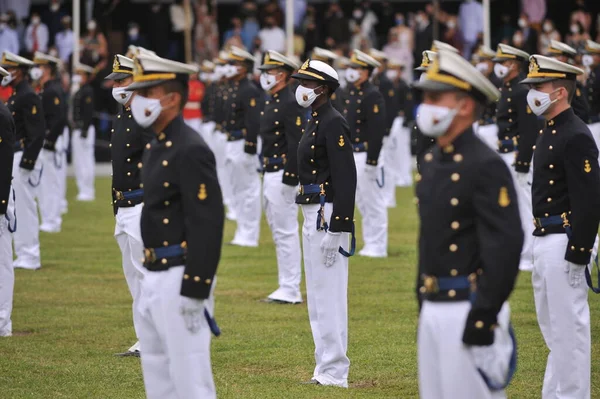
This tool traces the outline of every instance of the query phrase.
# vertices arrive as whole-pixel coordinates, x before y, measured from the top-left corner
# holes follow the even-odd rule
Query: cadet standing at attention
[[[156,57],[142,55],[134,59],[133,83],[126,89],[135,91],[131,106],[133,118],[143,128],[151,128],[157,137],[147,147],[143,157],[142,178],[144,198],[141,220],[141,231],[145,249],[144,267],[148,270],[142,281],[141,319],[137,326],[142,352],[141,360],[147,399],[162,399],[167,397],[216,399],[210,359],[211,331],[218,335],[218,328],[213,320],[215,276],[220,257],[224,223],[224,207],[216,172],[214,155],[203,140],[182,118],[182,111],[187,100],[189,75],[198,72],[196,67]]]
[[[77,201],[93,201],[95,197],[95,127],[93,123],[94,103],[94,93],[90,81],[94,69],[86,65],[80,64],[75,67],[76,78],[80,85],[80,87],[73,97],[73,121],[72,154],[73,166],[75,170],[75,178],[78,189]]]
[[[347,356],[348,324],[347,299],[348,277],[348,257],[354,253],[354,211],[356,188],[356,171],[348,124],[338,111],[333,108],[330,97],[339,86],[337,73],[331,66],[321,61],[307,60],[292,77],[300,81],[295,93],[297,104],[312,111],[298,148],[298,165],[300,192],[295,202],[301,206],[304,219],[303,230],[303,248],[309,318],[314,341],[316,366],[310,383],[348,388],[349,360]],[[348,246],[349,233],[353,233],[349,252],[344,249]]]
[[[12,323],[11,319],[13,299],[14,277],[12,242],[12,234],[15,230],[16,226],[15,206],[14,202],[15,196],[11,187],[15,141],[15,125],[10,111],[4,103],[0,101],[0,280],[3,284],[0,284],[0,337],[7,337],[12,335]],[[0,67],[0,78],[10,75],[5,69]]]
[[[122,55],[115,55],[111,74],[104,79],[113,81],[112,95],[119,105],[119,110],[113,123],[110,144],[112,168],[112,203],[115,215],[115,228],[114,235],[121,251],[123,270],[129,290],[133,299],[132,309],[134,329],[139,340],[138,327],[140,318],[138,307],[141,296],[141,282],[146,271],[142,264],[141,257],[144,248],[140,228],[140,221],[142,210],[144,193],[141,181],[142,156],[146,145],[154,139],[155,135],[148,129],[141,128],[134,120],[131,112],[132,92],[124,90],[133,82],[133,60]],[[139,341],[118,356],[140,356]]]
[[[415,121],[412,127],[411,137],[414,137],[415,147],[415,152],[417,167],[419,169],[424,155],[429,152],[429,151],[435,143],[435,139],[423,135]],[[414,70],[421,72],[420,79],[425,79],[425,73],[429,67],[437,57],[437,53],[426,49],[422,54],[422,60],[420,66]],[[415,102],[420,103],[420,92],[415,92]],[[418,117],[418,107],[416,111]]]
[[[530,221],[532,216],[531,205],[531,186],[530,165],[535,144],[541,124],[527,103],[527,89],[518,82],[524,78],[523,71],[529,56],[526,52],[504,44],[499,44],[496,56],[493,60],[495,64],[494,69],[496,76],[502,80],[501,97],[497,105],[496,116],[498,127],[498,152],[512,172],[517,192],[523,230],[525,235],[525,239],[521,256],[520,270],[527,271],[532,271],[532,236],[533,226]]]
[[[357,173],[357,186],[356,201],[358,209],[362,216],[362,231],[364,248],[357,254],[368,257],[387,257],[388,231],[388,212],[384,197],[384,189],[385,179],[381,154],[383,138],[386,132],[386,113],[384,99],[377,87],[368,82],[374,69],[381,65],[372,57],[358,50],[354,50],[351,57],[349,67],[346,73],[349,85],[346,90],[346,96],[344,114],[348,122],[352,138],[352,144]]]
[[[417,122],[423,134],[436,139],[436,146],[424,156],[416,186],[420,218],[418,283],[417,289],[421,305],[418,330],[419,393],[422,399],[437,399],[445,397],[486,399],[505,397],[503,389],[514,370],[512,359],[515,354],[507,300],[515,284],[523,238],[515,190],[509,170],[500,157],[474,134],[472,125],[479,117],[487,103],[497,101],[500,95],[498,89],[459,54],[442,49],[422,81],[415,84],[416,89],[423,91],[423,102],[420,107]]]
[[[297,150],[306,120],[306,110],[299,106],[289,86],[291,74],[298,69],[299,64],[275,51],[267,51],[264,56],[263,63],[259,68],[262,72],[260,79],[261,87],[267,93],[260,121],[260,135],[262,139],[263,187],[263,197],[265,214],[275,242],[279,285],[278,289],[268,296],[267,301],[294,304],[302,302],[302,296],[300,290],[301,274],[301,253],[298,229],[298,207],[295,203],[298,185],[298,173]]]
[[[246,247],[257,247],[259,239],[261,209],[260,188],[260,178],[257,169],[257,142],[260,125],[260,91],[247,76],[252,72],[255,61],[253,55],[239,48],[232,46],[228,59],[230,66],[231,86],[228,90],[228,99],[225,103],[227,140],[226,149],[226,178],[230,179],[232,191],[232,201],[237,221],[237,228],[231,244]]]
[[[586,83],[587,98],[589,103],[590,109],[589,122],[588,126],[595,140],[597,146],[600,146],[600,44],[587,39],[583,52],[586,54],[582,57],[582,62],[588,66],[590,70]]]
[[[598,161],[598,150],[589,129],[581,119],[576,116],[570,105],[575,94],[577,76],[583,73],[581,69],[548,57],[533,55],[530,59],[528,76],[521,83],[530,87],[527,100],[532,111],[546,119],[546,127],[541,130],[534,154],[533,189],[533,212],[535,227],[533,242],[533,267],[532,282],[538,322],[549,352],[541,397],[546,398],[590,398],[591,380],[591,341],[588,291],[585,280],[589,275],[586,267],[590,262],[600,220],[600,175]]]
[[[17,203],[15,207],[18,221],[18,230],[13,234],[16,259],[13,263],[13,267],[34,270],[41,268],[40,254],[38,210],[35,200],[42,171],[42,161],[37,159],[43,146],[45,131],[44,112],[41,100],[28,83],[28,71],[34,65],[32,61],[5,51],[0,64],[9,74],[2,79],[2,86],[12,86],[13,92],[7,103],[15,124],[16,142],[14,147],[13,172],[13,180],[12,184],[15,194]]]
[[[66,94],[63,89],[60,79],[59,69],[61,65],[60,59],[41,53],[36,51],[33,62],[37,66],[32,68],[31,76],[39,75],[39,79],[34,79],[39,86],[39,93],[42,100],[46,129],[46,135],[41,155],[44,168],[39,189],[39,198],[40,212],[42,223],[39,230],[49,233],[57,233],[61,231],[62,221],[62,192],[57,189],[61,184],[62,169],[67,167],[63,162],[61,151],[63,147],[62,136],[68,122],[67,113],[67,105],[65,101]]]
[[[484,112],[476,123],[475,133],[479,138],[491,148],[496,151],[498,148],[498,126],[496,123],[496,103],[490,102],[485,108]],[[479,71],[497,87],[501,87],[502,83],[499,78],[495,75],[493,59],[497,54],[492,49],[485,46],[480,46],[477,52],[473,54],[473,58],[476,62],[475,67]]]

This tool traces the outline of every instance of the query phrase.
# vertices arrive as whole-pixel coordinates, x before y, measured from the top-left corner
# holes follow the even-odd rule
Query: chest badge
[[[343,136],[340,136],[338,143],[339,146],[342,147],[345,145],[345,141]]]
[[[498,200],[498,204],[503,208],[505,208],[509,206],[511,202],[510,197],[509,199],[508,191],[506,187],[501,187],[500,190]]]
[[[34,105],[32,108],[31,113],[32,115],[36,115],[37,113],[37,107]]]
[[[378,114],[379,112],[379,108],[377,104],[375,104],[373,108],[373,113]]]
[[[590,173],[592,169],[589,160],[585,160],[584,163],[584,172],[586,173]]]
[[[60,101],[58,97],[55,97],[54,102],[55,105],[59,105],[60,103]]]
[[[200,184],[200,186],[199,191],[197,196],[200,201],[204,201],[207,197],[206,185],[204,184]]]
[[[298,116],[296,120],[296,126],[301,126],[301,118]]]

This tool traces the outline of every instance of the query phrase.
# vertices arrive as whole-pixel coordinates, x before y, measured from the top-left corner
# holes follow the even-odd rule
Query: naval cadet
[[[525,52],[516,48],[499,43],[496,56],[493,60],[495,64],[494,69],[496,76],[502,80],[501,97],[497,105],[496,114],[496,119],[498,127],[498,153],[513,172],[525,238],[521,260],[520,270],[527,271],[532,271],[532,232],[533,228],[530,222],[531,216],[531,173],[530,166],[534,147],[541,124],[527,103],[527,88],[518,82],[524,78],[523,71],[527,64],[529,55]]]
[[[498,126],[496,123],[496,102],[488,102],[482,115],[475,125],[474,129],[477,136],[493,150],[497,150],[498,146]],[[498,77],[494,73],[494,62],[492,61],[496,54],[491,48],[481,45],[477,52],[473,54],[473,58],[476,68],[497,87],[501,87],[502,83]]]
[[[78,191],[77,198],[78,201],[93,201],[95,198],[95,156],[94,152],[95,148],[95,127],[93,123],[94,111],[94,92],[90,81],[95,69],[90,66],[82,64],[78,64],[74,70],[77,76],[74,76],[80,87],[73,97],[73,124],[72,147],[72,159]]]
[[[295,202],[300,205],[304,218],[304,223],[302,228],[304,261],[309,318],[314,341],[316,366],[310,383],[343,387],[348,387],[349,360],[347,355],[348,323],[347,298],[348,280],[348,257],[354,254],[354,212],[356,188],[356,170],[348,123],[340,113],[332,107],[330,97],[339,86],[337,73],[331,66],[321,61],[315,61],[308,59],[292,77],[300,81],[295,96],[298,104],[312,111],[298,148],[298,167],[300,190]],[[352,234],[351,244],[348,252],[348,237]]]
[[[200,66],[200,73],[199,78],[204,86],[204,93],[200,105],[202,116],[202,121],[200,127],[200,133],[207,144],[212,150],[213,143],[212,142],[215,126],[214,118],[215,98],[215,92],[216,86],[214,76],[215,78],[215,64],[208,60],[204,60]]]
[[[133,83],[126,88],[135,92],[130,106],[133,117],[140,127],[152,129],[157,137],[146,147],[141,174],[144,193],[141,220],[141,232],[145,250],[144,268],[148,269],[142,281],[142,300],[140,304],[140,322],[137,326],[142,352],[141,360],[146,394],[149,399],[160,399],[170,396],[181,398],[217,398],[211,369],[210,352],[211,331],[218,336],[219,332],[213,317],[215,276],[220,257],[224,223],[224,207],[216,172],[214,155],[201,137],[182,119],[182,111],[187,100],[189,74],[199,73],[197,67],[152,56],[140,55],[134,59]]]
[[[257,168],[257,148],[260,119],[260,100],[261,94],[257,87],[248,77],[253,69],[255,60],[253,55],[238,47],[232,46],[228,55],[230,84],[228,91],[229,100],[225,103],[227,142],[226,147],[225,178],[231,179],[232,203],[237,220],[237,228],[231,244],[246,247],[257,247],[259,238],[261,209],[260,188],[260,178]]]
[[[35,66],[31,71],[31,76],[39,75],[39,78],[35,81],[39,88],[39,93],[42,100],[46,129],[46,134],[41,156],[44,167],[39,189],[39,201],[41,220],[40,230],[49,233],[57,233],[61,231],[62,219],[62,192],[56,188],[61,186],[62,168],[66,168],[66,164],[63,163],[62,150],[64,146],[62,137],[68,122],[67,114],[68,108],[65,100],[66,94],[61,84],[59,69],[62,64],[60,59],[36,51],[33,61]]]
[[[514,185],[508,168],[496,152],[489,148],[474,134],[472,126],[488,102],[496,102],[500,95],[496,87],[459,54],[441,48],[438,56],[421,81],[414,85],[424,93],[417,120],[420,130],[429,137],[436,137],[436,145],[423,159],[416,188],[420,218],[418,283],[417,288],[421,306],[418,330],[418,361],[420,398],[438,399],[446,396],[483,399],[505,397],[503,390],[514,370],[513,356],[516,356],[509,319],[510,310],[507,301],[517,278],[523,235]]]
[[[347,119],[351,134],[351,138],[357,173],[357,186],[356,201],[357,207],[362,216],[362,232],[364,244],[364,248],[359,251],[359,255],[369,257],[387,257],[388,231],[388,213],[384,196],[385,176],[383,168],[384,159],[380,155],[382,150],[383,140],[386,129],[386,111],[383,97],[375,85],[369,81],[375,68],[379,67],[380,63],[367,54],[358,50],[354,50],[350,59],[350,65],[346,74],[349,85],[346,90],[346,98],[343,114]]]
[[[423,135],[414,119],[408,122],[412,122],[412,126],[411,137],[415,144],[415,148],[414,152],[416,157],[417,169],[419,169],[423,158],[426,153],[428,153],[431,148],[435,143],[435,139]],[[437,53],[426,49],[422,54],[422,60],[420,65],[414,70],[421,73],[420,79],[424,79],[425,75],[425,72],[437,57]],[[420,102],[420,97],[421,93],[417,91],[414,95],[416,103]],[[418,117],[418,107],[416,111]]]
[[[532,281],[537,316],[540,329],[550,352],[543,382],[542,397],[590,398],[591,348],[590,315],[587,297],[586,275],[597,234],[600,220],[600,175],[598,161],[598,149],[589,129],[582,120],[575,115],[571,105],[576,89],[576,77],[584,73],[581,69],[548,57],[533,55],[530,59],[528,76],[521,83],[530,87],[527,101],[532,111],[546,120],[546,126],[540,132],[534,154],[533,189],[533,212],[535,228],[533,243],[534,259]]]
[[[0,101],[0,281],[3,281],[0,285],[0,337],[7,337],[12,335],[12,323],[11,318],[13,303],[14,276],[12,242],[12,236],[16,227],[15,204],[14,205],[15,196],[11,185],[16,138],[15,131],[15,125],[9,109],[4,103]],[[0,78],[6,77],[10,73],[0,66]]]
[[[13,234],[16,259],[13,263],[13,267],[34,270],[41,268],[40,254],[38,210],[35,200],[38,195],[38,188],[42,172],[42,160],[38,158],[44,143],[45,128],[44,113],[42,102],[28,82],[28,71],[34,65],[32,61],[6,51],[2,55],[1,65],[9,74],[2,79],[2,86],[11,86],[13,90],[12,94],[7,103],[15,124],[16,142],[14,147],[13,170],[14,178],[12,184],[17,202],[16,207],[16,215],[19,222],[17,231]]]
[[[587,39],[584,49],[583,49],[585,60],[582,59],[590,70],[585,84],[590,110],[588,126],[595,140],[596,145],[600,147],[600,44]]]
[[[309,58],[313,60],[319,60],[335,68],[336,62],[339,67],[338,74],[340,86],[343,89],[347,86],[347,82],[345,79],[345,72],[348,66],[348,59],[345,57],[341,57],[332,51],[319,47],[314,47]],[[337,90],[332,94],[331,99],[332,105],[342,114],[344,107],[344,103],[346,99],[345,90]],[[291,86],[295,90],[296,86]],[[294,83],[294,85],[298,82]]]
[[[301,66],[293,60],[275,51],[266,51],[262,64],[259,68],[262,72],[260,78],[261,87],[267,93],[260,121],[260,136],[262,140],[263,186],[263,204],[267,221],[271,229],[276,252],[279,288],[268,296],[267,301],[271,302],[296,304],[302,302],[302,295],[300,291],[301,273],[301,253],[298,226],[298,207],[295,203],[298,184],[298,172],[297,149],[307,117],[307,111],[299,106],[290,87],[291,74]]]
[[[144,248],[141,235],[140,224],[144,193],[141,181],[142,156],[146,145],[152,141],[155,135],[148,129],[141,128],[135,121],[132,114],[131,107],[133,92],[125,90],[133,81],[133,60],[120,54],[114,56],[112,71],[105,79],[113,82],[112,95],[118,105],[118,112],[111,127],[110,147],[112,170],[112,203],[115,216],[115,225],[114,236],[121,250],[123,271],[131,295],[133,300],[132,309],[134,327],[138,341],[126,351],[118,354],[120,356],[140,356],[138,324],[140,323],[140,316],[138,308],[141,296],[141,282],[146,271],[140,259],[140,255]]]

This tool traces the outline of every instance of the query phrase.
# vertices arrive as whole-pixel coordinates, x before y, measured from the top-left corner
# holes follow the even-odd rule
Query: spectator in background
[[[566,35],[566,43],[572,47],[576,49],[583,45],[584,45],[585,41],[590,39],[590,36],[588,32],[584,30],[583,24],[577,19],[572,18],[570,28],[570,34]]]
[[[325,37],[329,47],[339,47],[347,49],[351,34],[350,35],[349,22],[339,4],[340,3],[331,3],[327,11],[326,11],[323,25]]]
[[[408,26],[408,22],[405,17],[403,13],[396,13],[395,18],[395,23],[396,27],[394,30],[397,34],[399,44],[405,53],[405,56],[400,58],[394,57],[388,57],[391,59],[397,59],[401,61],[406,68],[412,69],[413,61],[414,63],[413,54],[414,46],[415,42],[414,37],[414,31]]]
[[[219,33],[214,14],[210,14],[208,10],[208,6],[202,1],[197,8],[196,13],[196,18],[197,22],[195,30],[195,54],[196,62],[201,63],[201,61],[206,59],[210,60],[216,57],[219,49]]]
[[[30,12],[31,0],[2,0],[0,3],[0,12],[15,16],[15,21],[22,21],[30,16]]]
[[[164,33],[172,31],[171,30],[170,16],[166,9],[159,3],[155,3],[150,8],[150,17],[147,19],[148,23],[146,32],[151,48],[161,57],[167,57],[169,52],[169,37]]]
[[[423,11],[418,11],[414,19],[415,23],[415,38],[414,53],[413,55],[415,60],[422,60],[422,52],[430,49],[433,38],[433,32],[429,17],[427,13]]]
[[[306,0],[293,0],[294,18],[294,29],[301,27],[306,11],[307,7]],[[286,11],[287,13],[286,6],[286,0],[279,0],[280,9],[284,10],[284,16]]]
[[[314,7],[308,5],[305,19],[303,23],[303,31],[305,42],[306,59],[309,57],[309,52],[316,46],[320,45],[320,37],[317,23],[315,13]],[[334,46],[336,45],[332,41],[328,44]]]
[[[375,26],[375,30],[377,37],[377,42],[379,46],[383,46],[383,44],[387,42],[388,33],[395,25],[395,13],[389,1],[383,1],[381,4],[381,10],[378,14],[379,23]]]
[[[82,64],[91,66],[95,66],[97,70],[103,69],[107,63],[108,51],[107,42],[104,34],[97,29],[97,24],[95,20],[90,20],[87,24],[87,32],[80,41],[80,45],[82,50],[81,61]]]
[[[126,53],[130,45],[141,47],[148,48],[148,42],[144,36],[140,32],[140,28],[138,23],[134,22],[130,22],[128,25],[127,37],[126,44],[122,53]]]
[[[462,38],[463,48],[462,54],[464,58],[469,59],[476,43],[478,35],[483,31],[483,7],[479,2],[472,0],[466,0],[459,6],[458,23]]]
[[[0,51],[9,51],[15,54],[19,54],[19,49],[20,49],[18,37],[16,31],[9,26],[8,23],[9,18],[7,14],[0,14]]]
[[[531,26],[527,14],[521,12],[518,22],[519,30],[522,35],[522,44],[515,46],[530,54],[538,54],[538,43],[539,43],[537,31]]]
[[[259,32],[258,36],[261,41],[261,51],[264,52],[268,50],[274,50],[281,53],[286,53],[286,38],[285,33],[281,27],[276,24],[276,18],[272,15],[270,15],[265,18],[265,26]]]
[[[294,55],[300,59],[305,59],[304,55],[306,50],[306,44],[303,36],[301,31],[297,29],[296,29],[294,33]]]
[[[60,0],[50,0],[49,8],[44,11],[42,15],[42,21],[48,26],[49,36],[49,46],[54,46],[56,34],[62,29],[62,18],[67,14],[61,10],[61,4]]]
[[[8,10],[6,13],[8,17],[8,26],[16,32],[18,38],[20,50],[25,48],[25,31],[26,27],[22,21],[23,20],[17,19],[15,12],[12,10]]]
[[[56,34],[55,39],[55,45],[58,52],[58,56],[64,63],[68,63],[69,60],[73,51],[74,43],[74,34],[71,27],[71,18],[69,15],[65,15],[61,20],[61,30]]]
[[[47,53],[49,40],[49,33],[48,28],[41,20],[41,18],[38,12],[31,13],[30,23],[26,29],[25,38],[26,51],[32,54],[38,51],[45,53]]]
[[[561,41],[561,34],[556,29],[552,20],[546,19],[542,26],[543,30],[539,37],[539,46],[540,54],[544,55],[548,54],[548,48],[551,40]]]
[[[185,50],[185,37],[184,33],[186,29],[191,29],[194,25],[194,19],[193,14],[187,14],[183,6],[183,0],[175,0],[175,3],[170,5],[169,9],[169,13],[172,27],[171,32],[171,59],[181,62],[186,62],[185,57],[186,57]]]
[[[242,35],[242,22],[240,18],[236,16],[232,18],[231,19],[231,28],[226,31],[225,32],[223,36],[223,42],[224,44],[228,42],[232,37],[237,36],[239,39],[239,43],[243,43]]]
[[[499,43],[508,44],[511,42],[513,34],[516,30],[511,21],[511,16],[505,13],[501,15],[502,24],[498,30],[498,33],[495,41],[495,45]]]
[[[254,40],[258,34],[260,27],[257,18],[257,7],[255,1],[249,1],[244,3],[243,3],[241,12],[244,17],[241,36],[243,41],[244,47],[247,49],[251,49]]]
[[[352,18],[350,21],[350,27],[351,31],[357,34],[355,27],[358,26],[360,29],[360,36],[369,40],[373,47],[377,46],[376,42],[377,40],[375,28],[379,21],[375,13],[371,10],[370,3],[365,1],[363,2],[353,10]]]
[[[398,60],[401,64],[409,67],[409,68],[413,65],[413,61],[412,48],[407,45],[409,44],[400,40],[401,35],[399,30],[402,26],[398,26],[391,29],[388,35],[387,43],[382,50],[386,55],[390,59]],[[398,23],[398,18],[396,18],[396,23]],[[412,47],[412,42],[410,44]]]
[[[542,22],[546,15],[546,0],[521,0],[522,5],[521,9],[523,13],[527,15],[529,19],[529,23],[531,27],[538,31],[542,29]]]
[[[591,22],[592,18],[590,13],[585,4],[585,0],[576,0],[573,12],[571,13],[570,20],[572,25],[575,22],[579,22],[581,25],[581,32],[589,32],[591,27]]]
[[[273,22],[275,26],[283,26],[284,16],[282,10],[278,3],[278,0],[269,0],[263,8],[261,12],[261,21],[263,25],[266,25],[268,17],[272,17],[274,22]]]
[[[461,35],[457,27],[457,21],[456,16],[447,16],[445,24],[446,29],[443,35],[443,41],[451,45],[460,51],[464,52],[463,44],[462,40]],[[476,45],[476,41],[475,43],[472,45]]]

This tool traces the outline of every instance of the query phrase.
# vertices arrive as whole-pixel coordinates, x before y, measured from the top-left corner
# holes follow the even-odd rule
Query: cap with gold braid
[[[388,61],[388,67],[391,68],[399,68],[403,69],[405,65],[404,66],[403,62],[398,59],[394,58],[390,58]]]
[[[141,89],[156,86],[171,80],[177,80],[182,82],[187,85],[190,74],[198,73],[199,68],[195,66],[174,61],[154,56],[141,55],[133,59],[134,64],[133,71],[133,83],[127,87],[128,91]]]
[[[112,73],[107,76],[104,80],[122,80],[132,76],[133,74],[133,61],[132,59],[119,54],[116,54],[114,58],[112,70]]]
[[[547,56],[552,57],[562,56],[566,56],[571,58],[577,56],[577,50],[570,46],[562,42],[555,40],[551,40],[548,46],[547,51],[548,52]]]
[[[8,51],[3,51],[2,58],[0,62],[0,66],[4,68],[12,68],[21,67],[28,68],[34,66],[33,60],[32,61]]]
[[[429,50],[425,50],[422,54],[422,61],[419,67],[415,68],[415,70],[420,71],[426,71],[428,68],[437,57],[437,53]]]
[[[586,40],[584,48],[582,49],[582,53],[587,54],[593,54],[600,55],[600,43],[595,42],[591,40]]]
[[[263,71],[272,69],[281,68],[287,69],[291,71],[294,71],[298,69],[300,65],[293,60],[273,50],[269,50],[264,53],[263,62],[261,66],[258,69]]]
[[[349,66],[350,62],[349,58],[342,56],[336,60],[338,68],[343,69],[347,69]]]
[[[58,66],[62,63],[60,59],[43,53],[38,51],[37,50],[34,54],[33,63],[36,65],[45,65]]]
[[[203,60],[202,64],[200,66],[200,71],[202,72],[209,73],[213,72],[215,68],[215,64],[212,62],[208,60]]]
[[[74,69],[75,72],[83,72],[91,75],[95,71],[93,67],[84,64],[78,63]]]
[[[481,45],[475,55],[477,56],[479,61],[487,60],[491,60],[495,58],[496,54],[496,52],[489,47],[485,46],[486,45]]]
[[[308,59],[304,63],[296,73],[290,77],[301,80],[307,80],[316,81],[329,86],[335,91],[339,86],[339,78],[337,72],[328,64],[322,61]]]
[[[241,62],[254,64],[256,58],[252,54],[240,48],[235,46],[231,46],[230,51],[227,55],[226,60],[230,63]]]
[[[5,68],[0,67],[0,77],[4,77],[9,75],[9,72],[4,69]]]
[[[432,44],[431,51],[436,52],[437,52],[442,49],[450,51],[457,53],[460,51],[451,45],[444,42],[442,42],[438,40],[434,40]]]
[[[329,64],[329,65],[333,65],[334,61],[338,59],[339,57],[337,54],[329,50],[318,47],[314,47],[311,55],[311,59],[313,60],[317,60],[325,62]]]
[[[412,85],[418,90],[438,92],[453,91],[462,91],[472,96],[478,101],[484,104],[488,102],[496,102],[500,97],[500,93],[493,83],[489,80],[464,58],[459,54],[452,51],[441,49],[436,58],[427,70],[424,79]]]
[[[132,59],[137,56],[144,55],[149,56],[153,56],[158,57],[158,55],[153,51],[140,46],[130,45],[129,44],[128,49],[128,50],[125,56]]]
[[[498,46],[496,54],[492,61],[496,62],[500,62],[510,60],[516,60],[520,61],[525,62],[529,59],[529,54],[524,51],[508,45],[500,43]]]
[[[382,51],[378,50],[374,48],[371,48],[369,51],[369,55],[379,62],[381,62],[382,63],[387,61],[389,59],[388,58],[387,54]]]
[[[350,68],[362,68],[373,69],[378,67],[382,64],[371,56],[359,50],[353,50],[350,60]]]
[[[526,79],[522,80],[520,84],[532,84],[543,83],[558,80],[575,80],[577,76],[583,74],[584,71],[574,66],[557,60],[557,59],[539,55],[532,55],[529,60],[529,71]]]

